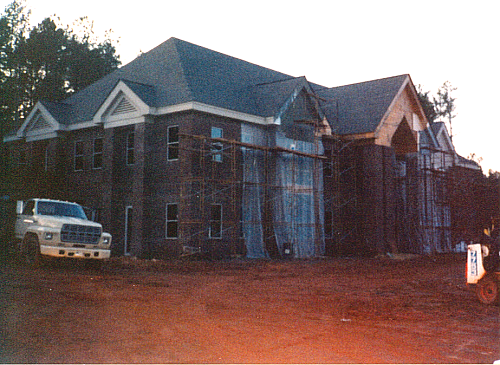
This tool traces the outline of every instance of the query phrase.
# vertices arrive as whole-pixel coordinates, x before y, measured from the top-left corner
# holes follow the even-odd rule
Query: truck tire
[[[478,298],[482,303],[490,305],[499,303],[499,285],[497,280],[494,274],[486,274],[478,283],[476,287],[476,294]]]
[[[42,256],[40,253],[40,249],[38,239],[35,235],[29,234],[25,236],[21,245],[20,257],[22,262],[28,266],[37,267],[41,265],[42,261]]]

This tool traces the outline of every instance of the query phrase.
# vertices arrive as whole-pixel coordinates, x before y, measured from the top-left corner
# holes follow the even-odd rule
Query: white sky
[[[499,146],[500,118],[496,111],[499,97],[500,73],[500,23],[498,19],[500,0],[465,0],[374,1],[323,0],[251,1],[141,0],[137,1],[97,0],[72,1],[64,0],[27,0],[28,7],[32,10],[31,23],[36,24],[46,17],[55,14],[60,17],[63,24],[70,24],[79,17],[86,16],[93,20],[97,34],[104,34],[105,30],[112,29],[115,38],[120,38],[117,50],[123,64],[130,62],[142,51],[146,52],[172,36],[266,67],[295,76],[305,76],[309,81],[332,87],[407,73],[411,75],[413,82],[434,94],[446,80],[458,89],[452,94],[456,99],[456,117],[453,121],[454,144],[458,153],[466,157],[472,152],[484,159],[481,164],[485,173],[490,169],[500,171],[500,151]],[[0,0],[0,7],[2,11],[12,0]]]

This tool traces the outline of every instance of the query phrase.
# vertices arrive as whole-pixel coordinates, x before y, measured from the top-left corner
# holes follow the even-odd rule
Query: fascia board
[[[29,142],[43,140],[47,139],[56,138],[58,135],[56,131],[50,130],[43,130],[37,133],[28,133],[26,136],[26,141]]]
[[[282,117],[291,106],[304,88],[308,95],[314,95],[314,92],[309,83],[305,77],[301,77],[297,85],[281,107],[274,118],[274,123],[272,124],[280,125]],[[320,117],[320,119],[324,119],[325,115],[316,101],[315,106],[316,111]]]
[[[93,120],[95,124],[99,124],[105,122],[103,118],[106,113],[107,112],[118,95],[122,92],[134,106],[138,112],[133,114],[140,114],[142,115],[147,114],[151,114],[155,108],[150,108],[141,98],[130,89],[128,85],[126,85],[121,79],[110,93],[106,99],[101,105],[98,110],[94,115]]]
[[[402,84],[400,88],[390,104],[375,131],[376,138],[379,138],[379,135],[384,126],[384,124],[390,115],[396,104],[401,97],[405,89],[409,87],[414,100],[417,105],[420,123],[420,128],[424,129],[428,127],[429,124],[422,107],[418,99],[417,93],[409,75],[406,75],[405,81]]]
[[[175,113],[185,111],[190,111],[192,110],[220,116],[247,122],[264,125],[272,124],[274,118],[270,117],[262,117],[215,106],[193,101],[189,102],[165,107],[158,108],[154,111],[153,115],[162,115]]]
[[[66,131],[72,131],[82,129],[95,127],[102,124],[105,129],[145,122],[148,115],[158,116],[177,113],[185,111],[197,111],[229,118],[261,125],[269,125],[274,123],[274,117],[263,117],[214,106],[198,102],[188,102],[170,106],[155,108],[149,108],[140,115],[133,114],[128,117],[126,115],[118,116],[108,119],[104,124],[101,120],[102,114],[96,114],[93,120],[67,125]],[[110,96],[106,102],[102,104],[100,110],[105,112],[119,92],[112,97]],[[105,105],[109,100],[109,104]]]
[[[17,141],[21,140],[23,138],[21,138],[16,135],[8,135],[10,136],[6,136],[3,138],[3,142],[6,143]]]
[[[104,129],[114,128],[119,127],[138,124],[143,123],[147,120],[145,115],[142,116],[136,117],[124,119],[124,118],[114,121],[110,121],[103,124]]]
[[[375,133],[373,132],[370,132],[366,133],[352,134],[338,135],[334,133],[331,135],[336,136],[338,136],[343,139],[348,140],[353,140],[370,139],[374,139],[375,137]]]
[[[436,135],[436,138],[439,142],[439,138],[441,135],[447,145],[449,151],[455,151],[455,149],[447,130],[446,126],[443,124]]]
[[[400,88],[391,102],[391,103],[385,112],[379,124],[375,130],[374,135],[378,138],[380,132],[384,126],[384,124],[387,119],[391,113],[395,105],[401,96],[404,90],[409,82],[409,77],[407,76],[405,80],[400,87]]]
[[[37,112],[40,112],[48,123],[52,126],[52,131],[57,131],[63,129],[57,121],[43,105],[41,102],[37,102],[35,106],[17,132],[17,137],[22,138],[26,134],[25,132],[28,126],[33,119]]]
[[[301,87],[303,87],[303,85],[299,85],[299,87],[295,87],[293,91],[289,96],[284,103],[280,108],[274,119],[275,120],[275,124],[280,125],[281,125],[281,119],[282,117],[294,102],[300,93]]]
[[[419,118],[421,123],[421,126],[422,130],[428,127],[429,126],[429,122],[426,116],[422,106],[419,99],[417,90],[416,89],[410,75],[407,75],[409,83],[408,84],[412,91],[412,95],[417,106],[419,114]]]
[[[96,125],[94,121],[92,119],[91,121],[83,122],[76,123],[68,125],[65,130],[67,131],[71,131],[89,128],[96,127]]]

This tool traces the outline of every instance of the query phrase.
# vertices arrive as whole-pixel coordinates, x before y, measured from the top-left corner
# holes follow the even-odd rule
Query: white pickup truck
[[[75,203],[46,199],[32,199],[25,202],[17,202],[17,216],[15,228],[16,247],[23,261],[37,265],[43,257],[49,257],[102,260],[110,258],[111,234],[102,232],[101,224],[88,220],[82,207]]]

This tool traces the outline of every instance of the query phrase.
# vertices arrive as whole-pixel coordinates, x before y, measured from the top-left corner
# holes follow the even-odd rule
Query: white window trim
[[[93,147],[92,162],[92,166],[93,170],[101,170],[102,168],[104,151],[104,138],[102,137],[97,137],[93,139]],[[95,148],[95,143],[98,139],[102,140],[102,149],[100,152],[96,153]],[[99,167],[95,167],[95,159],[96,155],[100,155],[101,157],[101,166]]]
[[[179,160],[179,151],[180,153],[179,147],[180,143],[179,138],[179,125],[172,125],[167,128],[167,161],[175,161]],[[170,142],[170,130],[174,128],[177,128],[178,130],[177,135],[178,133],[178,137],[176,142]],[[172,160],[169,156],[169,150],[171,146],[176,146],[177,148],[177,158],[172,158]]]
[[[85,170],[85,151],[83,151],[81,155],[77,155],[77,145],[78,143],[82,143],[84,148],[84,145],[85,141],[83,140],[76,140],[74,143],[74,154],[73,168],[74,172],[81,172]],[[79,156],[82,160],[82,169],[77,170],[76,167],[77,156],[78,158]]]
[[[212,161],[219,163],[223,163],[223,144],[220,142],[212,142],[211,154],[212,156]],[[212,126],[211,129],[211,138],[223,138],[223,128]],[[220,137],[214,137],[214,130],[219,130],[220,132]]]

